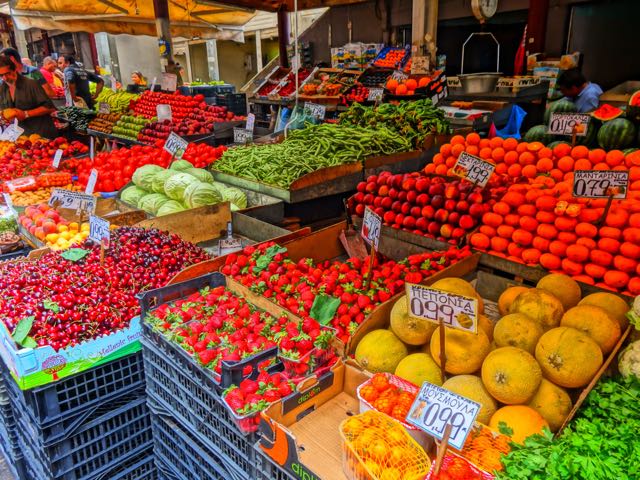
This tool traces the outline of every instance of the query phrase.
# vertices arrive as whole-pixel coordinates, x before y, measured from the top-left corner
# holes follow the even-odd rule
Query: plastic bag
[[[520,129],[527,113],[527,112],[517,105],[513,104],[511,112],[508,121],[504,128],[496,131],[497,136],[504,138],[512,138],[519,139],[521,138]]]

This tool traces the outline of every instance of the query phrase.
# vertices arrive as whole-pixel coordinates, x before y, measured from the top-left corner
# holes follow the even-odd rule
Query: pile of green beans
[[[278,144],[256,145],[232,148],[226,151],[221,158],[212,165],[213,170],[284,188],[288,188],[292,183],[304,175],[323,168],[362,161],[368,157],[392,154],[411,150],[411,143],[407,138],[388,128],[384,127],[374,129],[361,127],[330,124],[308,125],[305,129],[292,131],[284,141]]]

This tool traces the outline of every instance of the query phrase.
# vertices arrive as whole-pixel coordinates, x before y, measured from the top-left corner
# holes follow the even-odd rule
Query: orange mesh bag
[[[487,427],[476,422],[472,428],[467,438],[460,455],[464,457],[481,469],[486,472],[500,471],[503,467],[500,460],[503,455],[507,455],[510,451],[509,442],[511,441],[509,437],[496,432]]]
[[[370,410],[362,414],[348,418],[341,423],[340,430],[342,441],[343,463],[343,470],[348,480],[423,480],[430,470],[431,462],[428,456],[400,424],[387,416],[374,410]]]

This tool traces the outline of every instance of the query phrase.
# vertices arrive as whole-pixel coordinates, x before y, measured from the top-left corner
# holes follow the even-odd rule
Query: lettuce
[[[121,193],[121,200],[129,205],[136,206],[141,198],[149,193],[145,190],[135,185],[131,185],[123,190]]]
[[[171,164],[169,168],[172,170],[179,171],[183,171],[187,169],[193,168],[193,166],[189,161],[180,159],[181,160],[176,160]]]
[[[171,199],[179,201],[183,199],[185,190],[188,186],[194,183],[198,183],[197,179],[191,175],[181,172],[179,172],[167,179],[164,185],[164,193]]]
[[[247,208],[247,199],[246,194],[237,188],[233,187],[223,187],[221,191],[223,201],[228,201],[235,205],[240,209]]]
[[[199,181],[212,184],[214,183],[214,179],[212,174],[208,171],[204,169],[195,168],[184,169],[184,173],[187,173],[196,177]]]
[[[179,172],[166,169],[158,172],[153,175],[152,182],[152,191],[156,193],[164,193],[164,186],[166,181],[172,176]]]
[[[210,205],[222,202],[222,196],[219,190],[212,184],[202,182],[198,182],[188,186],[185,190],[183,201],[189,208],[195,208],[206,205]]]
[[[157,212],[162,205],[170,200],[167,196],[157,193],[149,193],[141,198],[138,203],[137,207],[155,216]]]
[[[132,177],[132,180],[135,185],[146,190],[150,192],[152,189],[152,180],[154,175],[158,172],[163,170],[163,168],[156,165],[149,164],[140,167],[135,171]]]
[[[158,210],[156,214],[157,216],[161,216],[179,212],[184,211],[185,207],[179,202],[174,200],[169,200],[163,204]]]

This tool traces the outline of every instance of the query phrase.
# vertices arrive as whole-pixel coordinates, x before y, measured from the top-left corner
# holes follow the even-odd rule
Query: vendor
[[[67,97],[67,102],[70,106],[81,98],[90,110],[94,108],[94,100],[100,93],[104,86],[104,80],[94,73],[83,69],[76,62],[74,57],[70,55],[63,55],[58,60],[58,66],[64,72],[65,86],[65,94]],[[94,95],[90,94],[89,82],[96,83],[96,91]]]
[[[2,109],[2,116],[5,121],[10,123],[17,119],[20,127],[24,129],[24,135],[38,134],[45,138],[54,139],[57,135],[57,131],[50,115],[55,109],[51,100],[37,81],[26,77],[18,72],[14,63],[6,56],[0,55],[0,77],[3,81],[0,87],[0,109]]]
[[[141,72],[137,71],[136,71],[131,74],[131,78],[132,84],[139,86],[146,86],[147,84],[145,77],[143,76]]]
[[[599,85],[589,82],[581,71],[577,68],[572,68],[561,73],[557,80],[557,86],[565,97],[570,101],[574,103],[579,113],[590,112],[597,109],[599,104],[599,99],[603,92]]]
[[[31,65],[24,64],[19,52],[15,48],[8,47],[0,51],[0,55],[8,57],[15,65],[17,72],[28,78],[35,80],[39,84],[40,84],[50,98],[55,98],[56,94],[50,86],[38,68]]]

